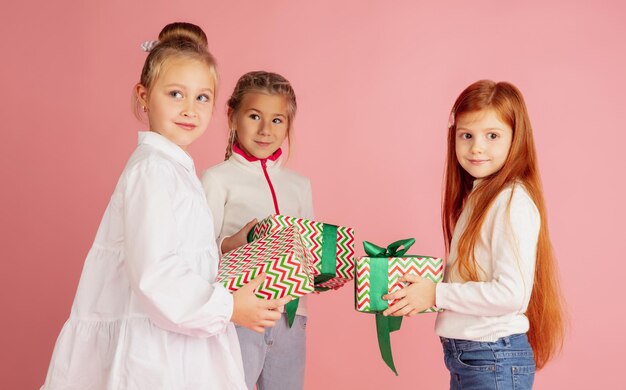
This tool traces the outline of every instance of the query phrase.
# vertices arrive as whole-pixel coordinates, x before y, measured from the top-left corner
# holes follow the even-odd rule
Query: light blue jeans
[[[493,342],[478,342],[465,340],[441,338],[444,351],[445,364],[450,373],[450,390],[486,390],[490,389],[505,390],[513,389],[518,390],[532,389],[535,371],[535,366],[532,349],[530,345],[526,334],[517,334],[501,338]]]
[[[236,326],[241,349],[247,387],[252,390],[256,384],[258,390],[299,390],[303,389],[306,347],[306,330],[307,316],[296,315],[292,328],[288,327],[286,314],[283,313],[282,317],[276,323],[274,327],[266,328],[265,333],[259,333],[243,327]]]

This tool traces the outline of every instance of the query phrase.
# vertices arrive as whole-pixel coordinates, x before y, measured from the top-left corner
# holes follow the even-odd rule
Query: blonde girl
[[[233,295],[215,281],[219,253],[213,236],[213,222],[206,204],[203,191],[187,148],[204,133],[212,116],[217,82],[215,60],[208,50],[206,34],[197,26],[186,23],[173,23],[164,27],[157,41],[143,46],[149,51],[139,82],[134,89],[138,111],[146,114],[150,131],[140,132],[138,146],[130,157],[114,191],[86,260],[70,315],[57,340],[43,389],[109,390],[124,389],[176,390],[181,389],[246,389],[238,339],[232,322],[257,330],[272,325],[281,316],[275,309],[287,302],[259,300],[252,291],[262,282],[259,277]]]
[[[297,107],[295,94],[291,84],[282,76],[273,72],[257,71],[247,73],[240,78],[228,102],[228,115],[230,134],[225,161],[209,169],[203,174],[202,181],[210,208],[215,219],[215,234],[222,252],[227,252],[246,243],[247,234],[256,221],[275,213],[304,218],[313,219],[313,208],[310,182],[307,178],[285,168],[282,147],[285,141],[289,142]],[[260,333],[238,326],[237,330],[242,350],[246,381],[249,389],[257,385],[259,390],[302,389],[304,377],[307,312],[306,296],[300,300],[293,324],[289,327],[286,314],[275,326]]]

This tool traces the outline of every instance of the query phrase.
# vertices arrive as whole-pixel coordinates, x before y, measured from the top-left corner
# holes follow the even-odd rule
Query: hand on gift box
[[[281,314],[277,309],[293,299],[289,296],[280,299],[268,300],[258,298],[255,294],[256,288],[260,286],[265,279],[266,274],[261,274],[233,293],[233,313],[231,319],[234,323],[245,327],[260,333],[264,332],[265,328],[274,326],[275,322],[281,318]]]
[[[254,226],[257,222],[257,219],[254,219],[249,222],[241,229],[236,233],[234,235],[224,238],[221,245],[221,252],[226,253],[239,247],[247,243],[247,237],[249,232]]]
[[[395,316],[413,316],[435,305],[436,299],[436,284],[429,280],[413,274],[404,274],[399,281],[410,283],[409,285],[402,289],[393,293],[384,295],[382,298],[389,301],[398,300],[396,303],[386,309],[382,314],[386,316],[390,315]]]

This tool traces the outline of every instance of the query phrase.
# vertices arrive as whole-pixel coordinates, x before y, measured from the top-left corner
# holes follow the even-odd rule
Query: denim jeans
[[[281,318],[276,323],[274,327],[266,328],[264,333],[259,333],[243,327],[236,326],[241,349],[246,383],[249,389],[253,390],[255,383],[258,390],[299,390],[303,389],[306,348],[306,326],[307,316],[296,315],[292,328],[288,327],[286,314],[283,313]]]
[[[445,364],[450,373],[450,390],[461,390],[478,389],[482,390],[493,389],[503,390],[514,389],[531,389],[534,381],[535,367],[532,350],[526,334],[517,334],[501,338],[493,342],[481,342],[465,340],[441,338],[444,351]]]

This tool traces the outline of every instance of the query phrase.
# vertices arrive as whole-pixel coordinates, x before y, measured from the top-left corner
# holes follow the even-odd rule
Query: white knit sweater
[[[206,195],[208,204],[213,216],[215,232],[219,247],[223,239],[237,232],[252,219],[260,220],[275,213],[273,200],[270,188],[264,174],[260,161],[250,161],[234,152],[229,159],[206,170],[203,174],[201,179]],[[314,219],[310,179],[282,167],[283,158],[279,157],[276,161],[266,160],[267,171],[274,188],[280,213],[284,215],[301,218]],[[307,298],[302,297],[296,314],[306,315]]]
[[[443,283],[438,284],[436,290],[436,305],[445,310],[437,315],[436,332],[441,337],[479,341],[493,341],[508,335],[528,332],[529,322],[524,313],[527,309],[533,284],[537,244],[540,225],[540,215],[536,206],[522,185],[517,184],[504,190],[497,196],[489,210],[482,226],[479,240],[475,246],[475,256],[480,272],[480,282],[463,282],[453,267],[457,259],[458,240],[466,227],[472,206],[468,204],[463,211],[456,225],[451,242],[450,254]]]

